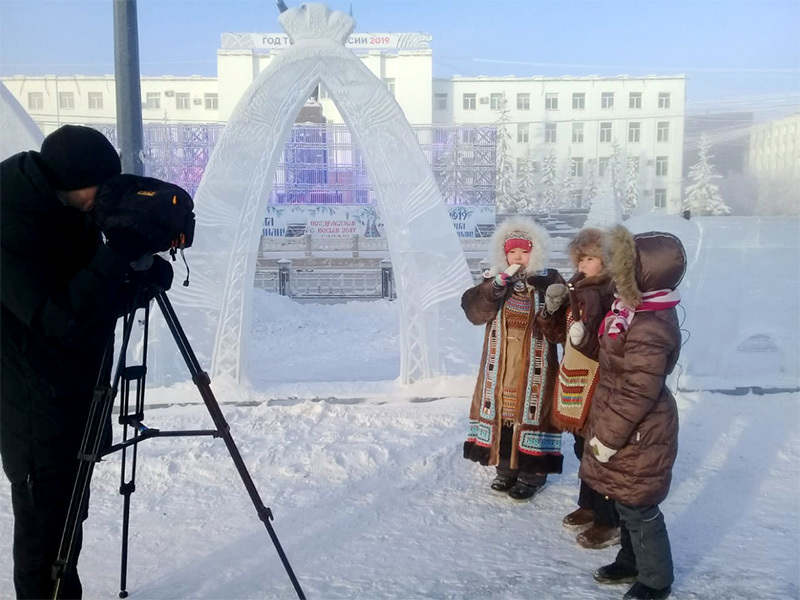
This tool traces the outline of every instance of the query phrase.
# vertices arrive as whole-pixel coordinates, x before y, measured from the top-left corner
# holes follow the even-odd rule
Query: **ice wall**
[[[480,348],[473,328],[460,315],[459,298],[472,281],[462,249],[433,176],[404,113],[386,88],[344,44],[355,24],[351,17],[320,4],[306,4],[282,13],[279,19],[294,44],[276,56],[245,93],[233,113],[213,153],[195,198],[197,223],[194,247],[188,253],[192,268],[192,286],[174,289],[169,294],[202,364],[213,358],[212,375],[243,379],[251,320],[252,288],[262,220],[280,156],[296,115],[319,83],[324,83],[363,153],[386,232],[401,309],[401,381],[407,383],[455,372],[468,366],[453,355],[452,349],[471,344]],[[167,350],[156,363],[166,373],[184,368]]]
[[[733,389],[738,387],[795,388],[800,386],[800,219],[787,217],[699,217],[688,221],[675,217],[647,215],[630,219],[625,224],[635,233],[652,230],[668,231],[680,237],[686,246],[690,267],[680,289],[682,300],[679,316],[683,317],[684,340],[677,383],[682,389]]]
[[[0,81],[0,161],[19,152],[40,149],[44,136],[30,116],[6,87]]]

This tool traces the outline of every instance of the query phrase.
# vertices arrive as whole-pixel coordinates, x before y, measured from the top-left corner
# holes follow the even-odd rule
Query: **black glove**
[[[115,251],[128,262],[132,262],[144,255],[153,253],[150,249],[150,242],[137,233],[128,229],[117,228],[105,232],[108,247]]]

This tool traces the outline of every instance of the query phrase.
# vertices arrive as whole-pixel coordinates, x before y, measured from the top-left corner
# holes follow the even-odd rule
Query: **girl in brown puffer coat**
[[[671,234],[655,232],[633,235],[622,226],[616,226],[609,235],[610,268],[617,290],[617,298],[600,328],[599,382],[593,399],[586,436],[591,451],[584,454],[579,476],[599,492],[614,499],[622,524],[622,546],[614,563],[597,569],[594,576],[599,583],[635,582],[624,599],[655,599],[669,596],[674,578],[670,545],[663,516],[658,505],[667,496],[678,445],[678,413],[675,401],[665,382],[679,358],[681,336],[675,306],[681,301],[676,290],[686,270],[686,255],[680,240]]]

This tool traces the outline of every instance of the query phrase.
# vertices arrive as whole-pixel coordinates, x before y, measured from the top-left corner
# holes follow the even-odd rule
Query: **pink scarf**
[[[678,290],[662,289],[643,293],[640,304],[634,308],[626,304],[615,294],[616,298],[612,305],[611,309],[601,323],[598,334],[602,336],[606,330],[606,323],[611,320],[607,330],[610,338],[616,338],[621,332],[629,329],[632,320],[637,312],[663,310],[674,307],[680,303],[680,296]]]

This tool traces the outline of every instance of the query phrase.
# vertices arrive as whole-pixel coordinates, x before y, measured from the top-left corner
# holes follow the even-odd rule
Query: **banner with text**
[[[309,234],[313,237],[341,237],[360,236],[370,238],[384,238],[384,225],[376,209],[372,206],[356,205],[322,206],[296,206],[268,206],[261,234],[267,237],[297,237]],[[485,206],[447,207],[458,236],[464,238],[487,237],[493,232],[495,221],[495,207]]]

